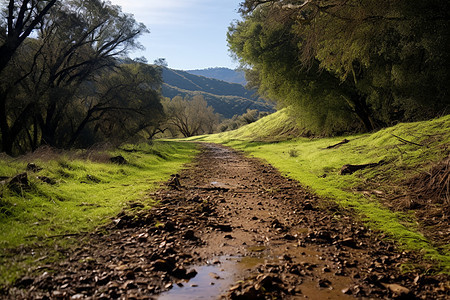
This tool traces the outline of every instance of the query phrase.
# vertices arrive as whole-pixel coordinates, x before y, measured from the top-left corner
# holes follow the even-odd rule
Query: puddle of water
[[[219,257],[212,260],[213,262],[218,261],[221,262],[216,264],[212,263],[202,266],[194,266],[193,268],[197,271],[197,275],[187,282],[183,282],[181,287],[175,284],[171,290],[161,294],[158,298],[160,300],[196,299],[217,299],[218,296],[226,292],[235,281],[235,266],[239,258],[237,257]]]
[[[265,246],[248,246],[247,251],[257,255],[237,256],[226,256],[216,257],[209,261],[206,265],[192,267],[197,271],[197,275],[192,279],[186,282],[181,286],[175,284],[171,290],[161,294],[158,298],[160,300],[196,299],[216,299],[221,295],[227,292],[232,285],[239,279],[244,278],[248,271],[253,269],[258,265],[273,261],[279,261],[278,257],[283,254],[288,254],[295,257],[295,261],[316,264],[318,269],[324,262],[319,258],[320,252],[304,248],[299,248],[291,247],[287,248],[281,247],[268,248]],[[324,288],[320,288],[316,279],[306,279],[299,286],[303,294],[293,297],[293,299],[302,298],[307,298],[315,300],[328,299],[336,300],[349,299],[354,298],[344,294],[340,291],[351,284],[351,279],[347,277],[339,277],[333,276],[331,272],[326,274],[322,273],[319,277],[331,280],[333,289]]]

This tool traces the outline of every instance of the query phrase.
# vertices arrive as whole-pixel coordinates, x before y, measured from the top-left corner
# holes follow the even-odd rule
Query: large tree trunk
[[[352,108],[354,112],[358,118],[362,123],[363,124],[366,131],[369,132],[375,129],[375,128],[372,116],[371,116],[369,108],[368,108],[365,100],[366,96],[356,95],[352,95],[351,99],[350,100],[352,103]]]
[[[11,139],[10,128],[7,120],[6,103],[6,92],[4,91],[0,91],[0,128],[2,136],[2,148],[1,150],[9,155],[13,154],[12,153],[12,143]]]

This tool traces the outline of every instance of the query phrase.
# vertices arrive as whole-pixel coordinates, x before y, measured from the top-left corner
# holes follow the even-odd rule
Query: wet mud
[[[108,225],[90,236],[86,244],[65,255],[67,259],[51,265],[42,266],[19,280],[2,294],[1,298],[28,299],[280,299],[449,299],[449,276],[399,272],[402,264],[421,263],[421,258],[413,253],[401,251],[379,234],[368,229],[355,220],[351,213],[313,195],[294,181],[284,177],[271,166],[222,146],[204,143],[197,159],[163,188],[152,195],[160,202],[155,208],[135,214],[123,212]]]

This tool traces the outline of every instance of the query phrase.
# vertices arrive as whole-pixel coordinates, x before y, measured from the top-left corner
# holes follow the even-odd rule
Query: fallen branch
[[[393,136],[398,139],[402,142],[412,144],[414,145],[423,147],[424,145],[409,141],[398,136],[393,134],[390,134]]]
[[[385,161],[381,160],[380,162],[376,163],[363,164],[359,165],[355,165],[347,164],[343,166],[342,167],[339,174],[342,175],[347,175],[352,174],[357,171],[363,169],[368,168],[372,168],[377,166],[383,163]]]
[[[336,144],[328,146],[327,148],[326,146],[326,149],[330,149],[338,147],[341,145],[345,144],[349,142],[349,140],[345,139],[344,140]]]

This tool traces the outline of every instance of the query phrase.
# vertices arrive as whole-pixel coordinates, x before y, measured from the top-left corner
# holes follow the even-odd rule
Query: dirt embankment
[[[71,253],[66,253],[68,259],[51,265],[41,266],[35,274],[24,277],[2,294],[3,298],[108,299],[112,298],[133,299],[271,299],[275,297],[286,299],[339,299],[364,298],[445,299],[450,296],[448,276],[427,276],[416,274],[401,274],[398,267],[403,263],[414,262],[418,260],[412,253],[398,252],[394,246],[352,219],[351,215],[309,193],[296,182],[283,177],[272,167],[218,145],[204,144],[202,152],[194,163],[171,181],[168,188],[153,194],[161,203],[150,211],[132,215],[123,213],[115,218],[109,226],[89,237],[89,242]]]

